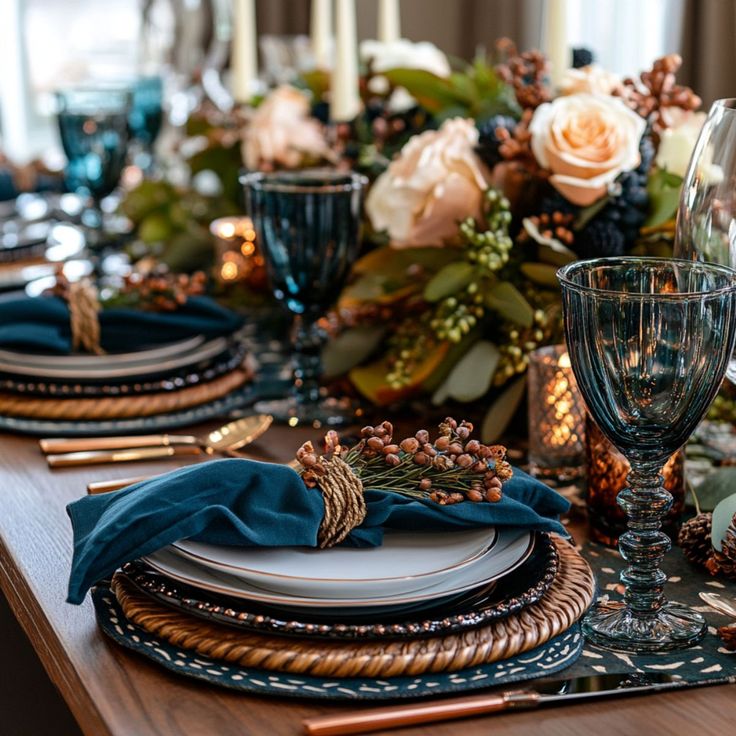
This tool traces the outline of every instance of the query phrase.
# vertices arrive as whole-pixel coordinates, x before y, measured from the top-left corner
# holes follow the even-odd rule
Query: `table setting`
[[[115,662],[109,681],[123,687],[129,667],[154,697],[153,682],[214,706],[283,709],[290,727],[315,736],[376,732],[534,708],[571,705],[615,717],[618,699],[694,698],[736,684],[736,393],[736,269],[731,241],[736,214],[733,99],[716,100],[706,114],[697,92],[680,82],[681,56],[662,55],[636,77],[622,77],[598,65],[591,50],[570,47],[559,23],[566,2],[551,3],[543,21],[543,53],[501,38],[469,62],[450,57],[433,44],[402,39],[399,0],[378,2],[377,40],[358,42],[355,0],[314,0],[307,55],[291,69],[258,70],[260,27],[253,0],[238,0],[229,11],[229,69],[213,53],[177,98],[165,70],[142,66],[124,79],[86,81],[53,90],[53,115],[66,164],[53,186],[0,202],[0,429],[10,441],[1,472],[19,507],[40,487],[45,501],[34,512],[9,513],[5,593],[15,610],[34,590],[33,563],[13,569],[27,517],[30,530],[53,524],[56,554],[46,547],[54,599],[28,619],[41,628],[58,614],[85,621],[96,659]],[[65,684],[77,667],[60,636]]]

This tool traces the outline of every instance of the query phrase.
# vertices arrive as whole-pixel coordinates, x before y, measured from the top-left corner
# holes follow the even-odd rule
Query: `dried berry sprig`
[[[513,88],[517,101],[522,108],[533,109],[550,100],[552,93],[549,82],[549,62],[547,58],[541,51],[535,50],[519,53],[517,47],[510,39],[505,38],[499,40],[496,45],[497,51],[504,57],[504,61],[495,67],[499,77]]]
[[[204,272],[194,272],[191,276],[184,274],[158,273],[142,274],[136,271],[124,277],[122,285],[103,301],[105,306],[123,306],[152,311],[174,311],[184,305],[190,297],[204,294],[207,278]]]
[[[302,466],[301,476],[308,487],[316,487],[328,469],[327,462],[336,455],[349,465],[366,488],[377,488],[416,498],[427,499],[444,506],[466,501],[475,502],[498,502],[502,497],[502,485],[513,476],[512,466],[506,461],[506,448],[500,445],[485,445],[471,437],[473,425],[466,421],[459,422],[449,417],[439,425],[439,434],[432,443],[427,430],[421,429],[414,435],[396,441],[393,436],[393,425],[387,420],[376,426],[366,426],[361,431],[361,439],[355,447],[348,449],[341,445],[337,433],[330,430],[325,437],[323,455],[318,455],[311,441],[302,445],[295,455]]]

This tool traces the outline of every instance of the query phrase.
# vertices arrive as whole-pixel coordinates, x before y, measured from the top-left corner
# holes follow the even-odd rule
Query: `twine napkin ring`
[[[363,484],[347,463],[337,456],[322,460],[326,472],[318,479],[324,502],[324,517],[320,525],[318,536],[319,548],[325,548],[335,546],[345,539],[352,529],[360,525],[366,516],[367,510],[363,492]]]
[[[100,344],[101,329],[99,319],[99,313],[101,308],[96,287],[89,279],[82,279],[69,285],[67,299],[70,316],[70,322],[72,341],[72,349],[76,350],[80,347],[90,353],[101,355],[105,353]]]

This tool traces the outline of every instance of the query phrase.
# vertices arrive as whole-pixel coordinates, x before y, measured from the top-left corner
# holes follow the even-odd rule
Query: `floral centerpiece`
[[[221,199],[234,205],[239,167],[266,170],[322,165],[359,169],[373,180],[366,202],[365,252],[326,326],[333,336],[324,355],[330,377],[347,376],[354,389],[378,406],[425,396],[437,404],[483,400],[489,409],[480,430],[484,442],[497,438],[523,396],[528,354],[539,345],[562,341],[556,268],[576,258],[638,253],[669,254],[681,183],[692,147],[705,118],[698,96],[675,81],[681,61],[675,54],[658,60],[637,79],[621,79],[594,64],[590,53],[578,50],[558,89],[551,89],[548,60],[538,51],[519,53],[510,41],[499,41],[495,66],[480,58],[468,65],[451,62],[435,46],[402,41],[391,44],[367,43],[362,47],[362,113],[351,125],[327,126],[329,78],[320,70],[272,91],[255,108],[224,116],[206,108],[192,118],[189,128],[199,142],[190,160],[194,172],[209,168],[219,174]]]

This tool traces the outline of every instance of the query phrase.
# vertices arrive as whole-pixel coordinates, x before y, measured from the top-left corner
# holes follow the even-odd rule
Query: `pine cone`
[[[726,531],[725,537],[721,544],[721,550],[713,550],[713,554],[706,564],[707,569],[714,575],[720,574],[732,580],[736,580],[736,515],[735,515]]]
[[[736,624],[732,624],[727,626],[718,627],[718,634],[726,648],[731,651],[736,651]]]
[[[713,554],[711,538],[712,513],[701,513],[685,522],[680,529],[677,542],[687,560],[699,566],[705,565],[708,560]]]

